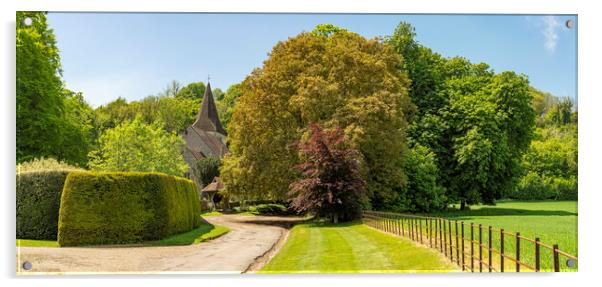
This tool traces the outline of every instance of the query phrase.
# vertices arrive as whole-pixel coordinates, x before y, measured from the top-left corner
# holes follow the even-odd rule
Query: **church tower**
[[[195,181],[200,194],[203,185],[197,177],[196,169],[197,163],[201,159],[210,157],[221,159],[224,155],[228,153],[228,149],[225,143],[227,134],[220,121],[215,102],[211,89],[210,83],[208,83],[204,93],[203,99],[196,119],[194,123],[186,128],[182,136],[186,144],[183,152],[184,158],[189,167],[189,177]]]

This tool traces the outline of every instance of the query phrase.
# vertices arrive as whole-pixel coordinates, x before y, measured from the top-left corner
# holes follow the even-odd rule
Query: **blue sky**
[[[62,60],[64,81],[69,89],[82,92],[86,100],[95,107],[121,97],[131,100],[137,100],[162,91],[172,79],[185,84],[206,80],[210,74],[212,87],[225,90],[232,84],[242,81],[253,69],[261,66],[274,44],[305,31],[311,31],[316,24],[331,23],[370,38],[390,35],[400,21],[410,22],[416,29],[417,41],[446,57],[463,56],[474,62],[486,62],[497,72],[511,70],[527,75],[533,86],[556,95],[576,98],[577,28],[567,29],[564,21],[571,19],[577,23],[576,16],[512,15],[448,15],[302,14],[215,14],[49,13],[48,18],[49,24],[55,31]]]

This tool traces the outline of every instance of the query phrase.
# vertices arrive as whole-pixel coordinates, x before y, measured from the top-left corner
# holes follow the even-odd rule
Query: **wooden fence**
[[[521,236],[520,232],[513,233],[493,227],[442,218],[411,215],[386,212],[365,211],[363,215],[363,222],[369,226],[385,232],[409,238],[414,241],[438,250],[452,262],[460,266],[463,271],[478,272],[548,272],[573,271],[577,270],[577,257],[560,250],[558,244],[550,245],[541,242],[539,238],[533,239]]]

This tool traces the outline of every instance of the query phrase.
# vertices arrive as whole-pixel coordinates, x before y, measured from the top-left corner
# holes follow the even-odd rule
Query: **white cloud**
[[[543,22],[543,27],[542,32],[545,38],[544,46],[547,51],[551,53],[555,51],[557,44],[559,36],[558,35],[558,30],[560,29],[561,25],[560,21],[554,16],[545,16],[542,18]]]

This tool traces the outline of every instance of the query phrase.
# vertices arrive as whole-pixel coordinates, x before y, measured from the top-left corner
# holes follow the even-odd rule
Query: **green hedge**
[[[16,183],[16,237],[22,239],[57,240],[58,217],[62,190],[66,178],[70,171],[68,170],[46,170],[44,171],[37,171],[21,172],[17,174]]]
[[[111,173],[71,172],[67,178],[62,196],[59,217],[58,239],[59,245],[66,246],[133,243],[148,240],[157,240],[176,233],[181,233],[194,229],[200,225],[200,206],[195,184],[189,180],[159,173],[135,173],[131,172]]]

